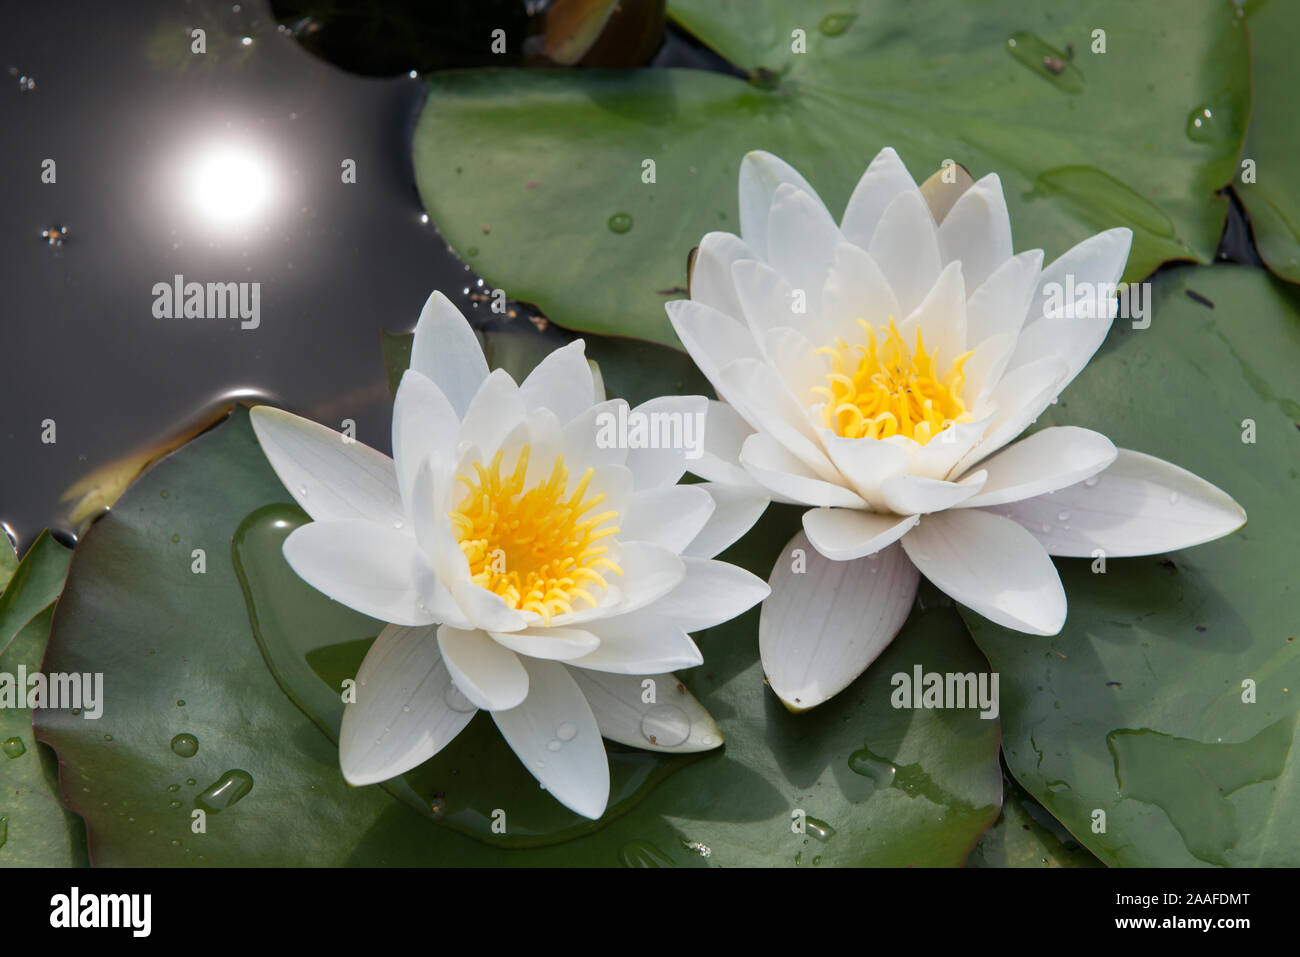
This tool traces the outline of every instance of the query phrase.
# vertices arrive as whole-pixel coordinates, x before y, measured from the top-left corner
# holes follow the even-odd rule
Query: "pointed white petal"
[[[702,452],[698,458],[688,460],[687,469],[697,476],[718,483],[757,490],[758,486],[739,463],[739,456],[744,440],[755,431],[732,406],[715,400],[709,400]]]
[[[752,151],[743,157],[739,174],[739,209],[741,237],[760,257],[767,259],[768,217],[773,197],[780,185],[788,183],[814,197],[816,193],[808,182],[791,166],[772,154],[762,151]]]
[[[1036,361],[1009,371],[1002,379],[989,401],[996,406],[997,412],[987,426],[983,439],[954,466],[950,475],[961,475],[1020,435],[1047,407],[1060,393],[1068,374],[1068,369],[1063,359],[1050,355]]]
[[[937,370],[940,375],[945,375],[953,361],[966,351],[967,330],[966,287],[963,277],[963,263],[955,261],[945,266],[934,284],[917,307],[898,327],[909,348],[914,348],[917,340],[917,330],[921,330],[925,352],[937,358]]]
[[[982,471],[976,471],[956,483],[907,474],[895,475],[888,478],[881,484],[881,492],[887,506],[897,515],[912,515],[938,512],[953,507],[975,495],[983,488],[987,475]]]
[[[1045,550],[1023,527],[1008,519],[981,509],[947,511],[925,517],[901,542],[909,558],[932,583],[954,599],[999,625],[1029,634],[1053,635],[1058,633],[1066,620],[1066,597],[1057,572]]]
[[[697,536],[707,523],[715,508],[714,499],[705,488],[699,485],[678,485],[647,489],[635,494],[625,512],[618,519],[620,541],[645,541],[660,545],[676,553],[681,553]]]
[[[460,430],[460,420],[448,399],[432,381],[417,371],[408,369],[403,376],[395,397],[392,427],[394,461],[403,501],[409,503],[416,472],[426,460],[432,459],[443,469],[454,465]]]
[[[857,493],[873,507],[883,510],[885,505],[880,485],[888,478],[904,472],[908,467],[908,455],[900,445],[894,442],[867,438],[861,439],[844,438],[827,429],[821,432],[822,443],[836,466]]]
[[[464,414],[461,432],[462,441],[472,442],[489,461],[509,433],[526,420],[527,411],[519,387],[505,370],[497,369],[490,373],[471,400]]]
[[[723,741],[722,732],[713,718],[673,674],[616,675],[583,670],[570,666],[570,673],[587,699],[603,736],[618,743],[647,750],[671,753],[693,753],[717,748]],[[655,693],[653,702],[645,702],[644,684],[647,680],[653,682]]]
[[[367,652],[356,677],[356,700],[346,706],[339,735],[340,762],[344,778],[355,787],[389,780],[423,763],[449,743],[469,722],[477,710],[471,706],[454,709],[449,704],[458,700],[440,654],[433,627],[410,628],[388,624]]]
[[[816,313],[795,313],[795,293],[790,282],[769,264],[752,260],[742,260],[733,264],[732,275],[743,318],[753,339],[759,346],[765,357],[769,355],[765,350],[764,345],[767,334],[776,329],[805,327]]]
[[[816,550],[826,558],[841,562],[857,559],[876,553],[896,541],[918,523],[919,515],[885,514],[854,509],[830,508],[817,508],[806,511],[802,518],[805,533]]]
[[[755,254],[743,241],[733,234],[724,232],[712,232],[705,235],[699,245],[690,278],[690,299],[734,318],[741,318],[741,309],[732,277],[732,264],[739,260],[755,258]]]
[[[697,535],[680,553],[684,556],[712,558],[741,538],[760,518],[770,501],[767,493],[759,488],[707,482],[694,486],[705,490],[715,502],[715,509]]]
[[[857,184],[849,200],[840,226],[846,240],[864,249],[868,246],[884,211],[898,194],[917,189],[917,185],[893,148],[885,147],[873,159]]]
[[[841,486],[832,484],[819,478],[780,443],[764,433],[755,433],[746,439],[741,451],[741,462],[751,475],[768,490],[786,500],[809,505],[830,507],[865,508],[866,502],[854,492]]]
[[[779,443],[823,481],[836,482],[842,480],[841,476],[817,441],[818,435],[805,408],[796,403],[786,385],[771,366],[756,360],[741,359],[729,365],[722,373],[723,379],[748,421],[760,431]]]
[[[393,460],[356,441],[346,441],[340,433],[301,417],[267,406],[257,406],[250,411],[250,419],[256,436],[270,464],[295,501],[316,521],[359,519],[390,525],[404,518]]]
[[[611,399],[589,407],[563,426],[559,451],[571,466],[585,468],[606,465],[622,465],[626,463],[628,452],[626,444],[620,441],[617,432],[619,422],[625,420],[627,403],[622,399]],[[548,469],[553,465],[553,457],[547,464]]]
[[[1124,557],[1164,553],[1218,539],[1240,528],[1246,521],[1245,511],[1226,493],[1192,473],[1160,459],[1120,448],[1114,463],[1099,475],[1055,492],[992,509],[1020,523],[1054,555],[1073,557],[1095,557],[1098,549],[1107,557]]]
[[[919,304],[933,285],[940,272],[941,261],[934,219],[918,188],[900,193],[886,207],[867,250],[889,281],[902,311],[907,314]]]
[[[767,680],[787,708],[798,712],[818,705],[844,689],[874,661],[895,636],[911,610],[919,575],[898,544],[856,561],[836,562],[821,556],[801,531],[789,542],[776,561],[770,580],[772,595],[762,606],[759,628],[760,651]]]
[[[862,247],[845,242],[837,244],[822,299],[822,309],[825,319],[823,335],[848,337],[862,335],[856,320],[861,319],[874,326],[887,326],[891,316],[897,320],[905,316],[888,281],[879,266]],[[820,327],[809,322],[809,336],[815,335]],[[830,345],[828,341],[818,342],[817,346]]]
[[[629,423],[639,418],[648,424],[649,447],[633,447],[628,450],[626,465],[633,475],[635,489],[639,490],[675,484],[686,469],[688,452],[701,451],[705,433],[708,401],[704,396],[661,396],[646,401],[629,412]]]
[[[768,594],[768,585],[744,569],[724,562],[709,559],[684,557],[685,573],[683,579],[675,588],[646,608],[647,612],[670,620],[689,633],[709,628],[738,616],[764,599]]]
[[[962,508],[1003,504],[1051,492],[1082,481],[1106,468],[1116,459],[1116,449],[1109,439],[1099,433],[1076,427],[1050,427],[1042,430],[1008,447],[981,463],[981,470],[987,471],[989,477],[980,493],[956,505]]]
[[[413,537],[395,529],[356,519],[324,522],[314,522],[296,529],[284,540],[283,553],[287,562],[304,581],[334,600],[362,613],[389,623],[411,626],[431,624],[434,620],[429,611],[421,607],[413,573],[415,563],[425,561]]]
[[[577,813],[594,820],[604,814],[609,794],[609,777],[607,757],[596,720],[584,695],[564,665],[535,659],[524,659],[529,693],[522,703],[510,709],[492,711],[492,717],[505,739],[527,769],[558,801]]]
[[[487,710],[502,710],[515,707],[530,693],[529,675],[517,654],[497,642],[484,631],[467,631],[443,624],[437,631],[437,642],[447,670],[459,691],[475,706]]]
[[[459,415],[463,417],[473,397],[488,374],[488,367],[477,337],[462,314],[441,292],[435,291],[426,302],[417,324],[412,345],[411,367],[433,381],[445,394]]]
[[[521,655],[550,660],[569,660],[583,657],[595,651],[600,646],[600,639],[590,631],[573,628],[538,627],[511,632],[490,632],[490,636],[500,644]]]
[[[974,347],[993,335],[1004,334],[1018,336],[1029,312],[1042,267],[1043,253],[1041,248],[1024,252],[1003,262],[971,293],[967,303],[968,347]]]
[[[519,387],[519,395],[526,409],[547,408],[554,412],[560,424],[565,424],[593,405],[594,385],[590,366],[585,356],[585,342],[579,339],[551,352],[536,366]]]
[[[976,288],[1013,254],[1010,220],[998,174],[990,173],[980,179],[959,197],[938,228],[939,246],[945,262],[961,261],[970,288]]]
[[[588,654],[569,663],[576,669],[590,669],[603,672],[636,675],[693,667],[703,663],[703,658],[698,648],[685,630],[667,618],[643,610],[635,613],[593,622],[590,627],[600,637],[600,646]]]
[[[820,312],[821,294],[829,272],[835,248],[841,240],[840,231],[820,199],[789,184],[782,184],[775,192],[768,218],[767,260],[789,283],[792,289],[805,291],[809,314],[816,315]]]
[[[721,398],[731,401],[722,382],[721,369],[739,358],[759,358],[758,346],[746,324],[705,305],[687,300],[677,300],[666,303],[665,307],[673,327],[686,350]]]

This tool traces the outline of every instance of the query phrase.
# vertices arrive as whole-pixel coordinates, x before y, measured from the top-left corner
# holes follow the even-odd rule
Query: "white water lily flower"
[[[703,661],[689,633],[731,619],[766,597],[768,586],[748,572],[712,558],[751,526],[767,502],[749,491],[677,484],[686,464],[685,448],[600,448],[597,425],[627,403],[599,395],[580,339],[552,353],[519,385],[504,370],[489,371],[478,340],[459,310],[436,291],[424,306],[394,406],[391,458],[316,423],[267,406],[251,410],[261,448],[290,493],[313,520],[288,536],[283,553],[299,577],[338,602],[389,623],[366,655],[340,731],[340,763],[346,780],[359,786],[398,776],[433,756],[465,727],[478,709],[487,710],[524,765],[558,801],[585,817],[600,818],[608,801],[609,773],[602,736],[631,746],[678,753],[720,746],[721,730],[670,672]],[[663,397],[637,407],[643,412],[703,413],[703,397]]]
[[[1066,616],[1066,597],[1050,556],[1132,556],[1180,549],[1225,535],[1244,524],[1244,511],[1220,489],[1165,461],[1116,447],[1101,433],[1074,427],[1049,427],[1009,446],[1062,392],[1102,343],[1118,308],[1114,295],[1132,241],[1129,229],[1111,229],[1083,241],[1044,269],[1041,249],[1015,253],[999,177],[952,187],[931,207],[893,149],[883,149],[862,176],[838,225],[806,180],[778,157],[757,151],[744,157],[739,178],[741,236],[712,232],[698,246],[689,299],[666,306],[675,331],[725,403],[711,404],[704,457],[691,470],[714,481],[766,490],[774,500],[812,506],[770,577],[773,595],[762,607],[759,644],[768,681],[788,708],[805,710],[841,691],[883,651],[907,618],[921,573],[957,601],[1001,625],[1038,636],[1059,633]],[[1061,290],[1089,293],[1059,311]]]

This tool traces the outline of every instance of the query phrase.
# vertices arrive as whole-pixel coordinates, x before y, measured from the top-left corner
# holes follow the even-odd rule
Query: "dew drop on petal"
[[[476,706],[452,683],[444,694],[444,701],[451,710],[461,713],[469,713],[476,710]]]
[[[577,726],[570,722],[564,722],[557,727],[556,732],[556,737],[561,741],[567,742],[573,739],[577,733]]]
[[[1094,475],[1084,480],[1083,484],[1087,487],[1092,487],[1096,486],[1099,480],[1098,476]]]
[[[673,705],[660,704],[652,707],[644,714],[641,724],[642,735],[650,743],[665,747],[674,747],[686,741],[690,734],[691,724],[689,717],[683,710]]]

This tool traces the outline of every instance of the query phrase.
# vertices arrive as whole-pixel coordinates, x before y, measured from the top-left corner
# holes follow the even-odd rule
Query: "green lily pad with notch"
[[[519,809],[526,824],[535,807],[518,783],[527,779],[485,718],[477,718],[461,751],[455,746],[406,777],[420,799],[446,799],[440,822],[381,787],[349,788],[338,771],[336,745],[308,713],[355,665],[377,626],[305,587],[293,589],[268,568],[275,549],[259,548],[253,606],[264,638],[268,621],[289,630],[297,619],[308,634],[301,668],[267,667],[231,555],[231,541],[259,510],[292,509],[287,495],[264,459],[242,410],[155,465],[87,532],[74,558],[51,638],[48,669],[104,671],[108,703],[96,727],[58,712],[41,712],[38,732],[59,754],[65,798],[85,818],[95,863],[113,865],[406,865],[437,864],[630,866],[960,864],[999,809],[998,726],[973,712],[897,711],[889,705],[889,675],[922,660],[929,669],[970,671],[984,665],[950,606],[919,613],[870,674],[812,714],[791,716],[764,686],[757,650],[756,611],[698,636],[707,664],[678,677],[721,724],[726,747],[695,757],[671,757],[671,773],[646,777],[599,822],[576,822],[557,806],[531,822],[540,833],[518,835],[522,844],[560,836],[560,842],[525,848],[490,844],[467,813],[481,808]],[[797,510],[777,509],[731,551],[731,559],[764,574],[798,524]],[[893,787],[851,769],[850,758],[866,749],[899,770]],[[224,808],[212,796],[213,784],[251,778],[252,785]],[[197,738],[197,751],[172,749],[177,734]],[[791,828],[795,811],[803,811],[811,827],[799,835]],[[192,831],[195,810],[206,810],[204,834]],[[205,550],[205,571],[195,574],[195,548]],[[256,593],[272,582],[270,602]]]
[[[1039,424],[1076,425],[1103,431],[1119,446],[1159,456],[1203,477],[1232,495],[1248,512],[1248,525],[1224,539],[1166,556],[1108,560],[1104,573],[1093,573],[1093,560],[1057,559],[1069,603],[1069,616],[1060,636],[1040,639],[1006,631],[971,613],[965,616],[972,635],[1001,677],[1003,744],[1008,766],[1019,782],[1103,862],[1117,866],[1300,865],[1300,756],[1295,733],[1300,717],[1300,643],[1297,639],[1295,555],[1300,532],[1295,513],[1300,471],[1300,291],[1258,269],[1218,265],[1174,270],[1157,276],[1149,329],[1118,319],[1102,349]],[[1096,811],[1105,813],[1105,831],[1093,832]]]
[[[53,751],[34,740],[31,708],[0,706],[0,867],[83,866],[87,863],[85,826],[80,818],[63,808],[59,800],[57,762]],[[11,576],[0,599],[0,633],[8,642],[0,641],[0,672],[16,683],[20,666],[28,676],[41,671],[54,608],[72,553],[45,532],[37,538]]]
[[[1254,100],[1252,116],[1242,158],[1254,162],[1254,182],[1244,182],[1242,170],[1233,184],[1248,212],[1257,249],[1271,271],[1293,282],[1300,282],[1300,160],[1300,133],[1296,126],[1294,53],[1300,43],[1300,8],[1296,4],[1272,0],[1252,0],[1244,6],[1250,35]]]
[[[465,71],[434,75],[413,141],[414,166],[421,197],[441,232],[475,270],[512,297],[536,303],[556,322],[576,330],[632,336],[678,346],[662,305],[684,294],[686,253],[710,230],[738,231],[737,172],[744,153],[759,148],[778,154],[802,172],[838,217],[868,161],[884,146],[894,146],[919,180],[951,157],[977,176],[997,171],[1005,189],[1017,249],[1044,247],[1049,260],[1102,228],[1130,226],[1135,238],[1125,278],[1137,280],[1168,259],[1210,260],[1223,227],[1227,201],[1215,193],[1233,178],[1251,104],[1246,31],[1230,3],[1206,0],[1183,4],[1176,18],[1118,0],[1085,0],[1062,9],[1022,0],[1010,4],[951,3],[928,17],[900,4],[738,2],[675,0],[668,10],[679,25],[748,73],[752,79],[696,70],[572,71]],[[1209,107],[1215,119],[1195,140],[1186,133],[1191,113]],[[1106,53],[1092,53],[1094,29],[1106,30]],[[795,30],[802,30],[806,52],[793,52]],[[655,161],[654,183],[642,182],[648,160]]]

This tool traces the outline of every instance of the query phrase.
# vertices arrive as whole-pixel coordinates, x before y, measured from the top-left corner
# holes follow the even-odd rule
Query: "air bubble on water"
[[[246,47],[252,45],[253,39],[249,36],[243,36],[240,41],[241,45]]]
[[[42,230],[41,235],[48,245],[53,246],[62,246],[67,239],[68,231],[67,227],[63,225],[54,225]]]
[[[36,83],[33,77],[23,74],[18,77],[18,87],[20,91],[26,92],[35,89]]]
[[[429,221],[429,217],[427,213],[422,213],[419,218],[420,224],[427,224]]]

